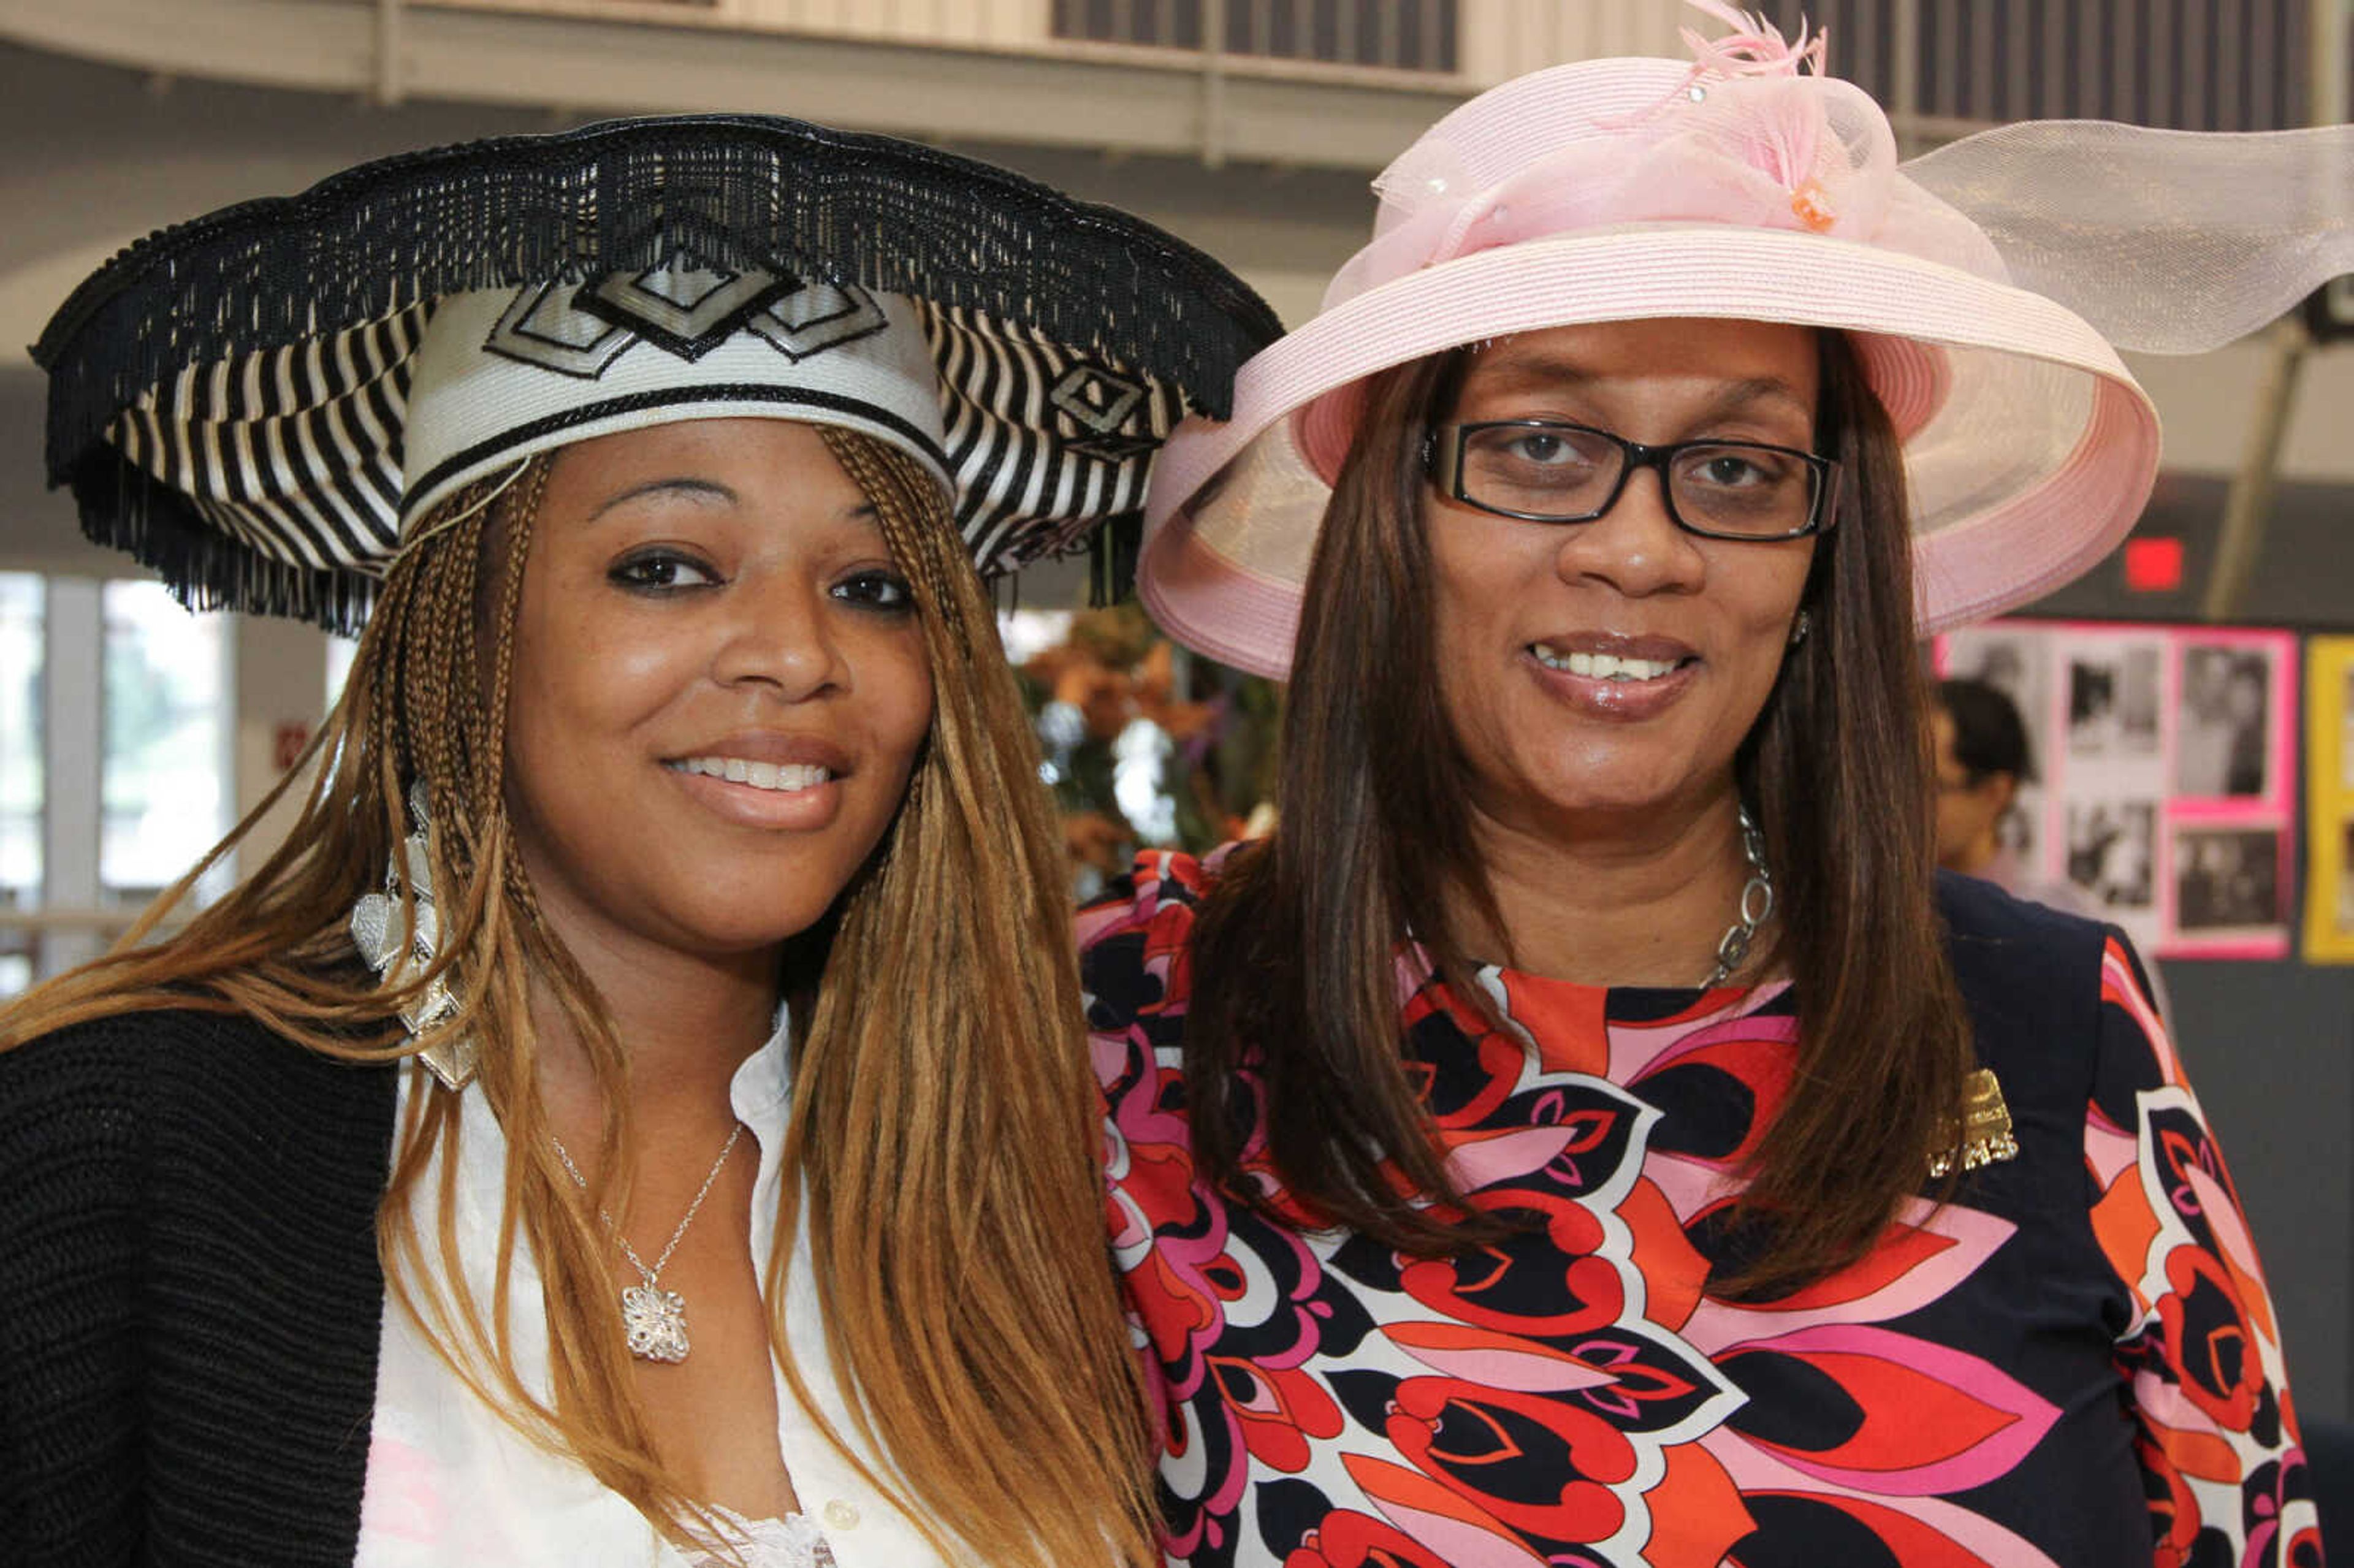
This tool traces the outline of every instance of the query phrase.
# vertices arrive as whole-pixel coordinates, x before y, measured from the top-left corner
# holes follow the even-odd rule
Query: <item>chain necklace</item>
[[[641,1286],[623,1287],[620,1299],[629,1351],[635,1358],[674,1364],[686,1359],[690,1349],[685,1326],[685,1305],[680,1293],[662,1289],[657,1281],[726,1163],[745,1128],[738,1120],[663,1251],[650,1267],[643,1262],[606,1211],[599,1210],[599,1217],[643,1282]],[[551,1131],[550,1139],[567,1171],[585,1193],[588,1184],[561,1141]]]
[[[1738,810],[1738,821],[1750,875],[1742,891],[1734,922],[1721,938],[1714,967],[1703,983],[1703,989],[1713,989],[1731,980],[1745,962],[1758,930],[1774,914],[1776,892],[1765,857],[1764,837],[1744,805]]]

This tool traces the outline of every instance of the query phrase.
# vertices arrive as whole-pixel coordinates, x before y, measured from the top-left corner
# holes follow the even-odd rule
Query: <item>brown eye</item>
[[[664,549],[635,553],[616,563],[609,572],[609,580],[621,588],[636,591],[663,592],[716,584],[718,576],[706,565],[678,550]]]
[[[896,613],[909,611],[915,608],[911,588],[907,580],[896,573],[877,569],[868,569],[854,573],[836,583],[832,590],[832,596],[842,601],[874,610]]]
[[[1532,432],[1518,438],[1508,450],[1511,455],[1526,461],[1542,465],[1561,461],[1568,453],[1567,445],[1559,436],[1543,432]]]

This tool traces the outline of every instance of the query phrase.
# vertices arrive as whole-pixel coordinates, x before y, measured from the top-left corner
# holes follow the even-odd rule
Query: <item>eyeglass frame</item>
[[[1836,523],[1836,505],[1842,469],[1835,459],[1772,443],[1728,439],[1698,440],[1655,445],[1634,441],[1605,429],[1560,419],[1521,418],[1452,422],[1426,427],[1422,453],[1425,473],[1447,498],[1482,512],[1519,521],[1551,524],[1575,524],[1601,520],[1617,504],[1633,472],[1644,468],[1658,472],[1665,514],[1676,527],[1695,536],[1744,543],[1782,543],[1829,533]],[[1567,430],[1600,438],[1620,449],[1623,464],[1611,491],[1597,509],[1573,517],[1520,512],[1484,503],[1464,493],[1464,458],[1470,433],[1491,429]],[[1815,476],[1812,505],[1806,524],[1792,531],[1772,535],[1724,533],[1695,525],[1682,516],[1674,497],[1670,461],[1688,450],[1723,448],[1767,451],[1800,460]],[[1437,438],[1452,431],[1452,460],[1443,476],[1437,464],[1442,449]]]

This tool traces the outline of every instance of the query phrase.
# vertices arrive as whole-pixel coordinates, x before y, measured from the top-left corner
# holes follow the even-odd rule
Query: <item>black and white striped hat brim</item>
[[[754,398],[815,397],[787,366],[854,362],[896,294],[937,371],[938,418],[859,396],[827,415],[896,441],[946,477],[976,567],[988,577],[1076,547],[1095,527],[1137,517],[1151,453],[1186,411],[1223,415],[1235,368],[1280,331],[1266,304],[1215,261],[1137,218],[1069,199],[1006,171],[919,146],[766,117],[690,117],[619,122],[559,135],[503,139],[363,164],[294,197],[250,203],[161,232],[100,270],[58,311],[34,352],[50,379],[50,482],[73,485],[86,534],[153,564],[190,603],[302,617],[344,630],[361,620],[407,517],[490,468],[589,433],[631,398],[712,403],[721,344],[760,344]],[[472,440],[423,438],[414,380],[435,313],[458,295],[497,302],[483,349],[572,387],[533,417],[477,418]]]

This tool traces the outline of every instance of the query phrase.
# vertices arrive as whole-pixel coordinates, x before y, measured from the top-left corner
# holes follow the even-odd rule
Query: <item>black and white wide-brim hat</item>
[[[292,197],[252,201],[162,231],[122,253],[78,288],[46,328],[33,355],[50,378],[47,461],[51,483],[71,485],[86,534],[155,567],[187,602],[355,626],[408,528],[450,494],[557,447],[612,431],[704,417],[771,416],[859,429],[911,452],[938,478],[984,577],[1078,547],[1094,527],[1140,514],[1151,453],[1187,411],[1224,417],[1235,368],[1281,331],[1269,307],[1219,263],[1150,225],[984,164],[899,141],[762,116],[699,116],[616,121],[562,134],[497,139],[364,164]]]

